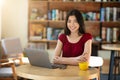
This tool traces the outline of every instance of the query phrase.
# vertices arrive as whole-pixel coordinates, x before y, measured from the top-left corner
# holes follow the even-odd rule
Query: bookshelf
[[[99,46],[100,41],[102,37],[102,27],[120,27],[120,21],[112,22],[114,21],[103,21],[99,20],[101,19],[101,8],[110,7],[119,7],[120,3],[118,2],[103,2],[85,1],[81,1],[81,2],[78,0],[78,2],[73,1],[55,0],[29,0],[28,19],[28,39],[29,43],[36,43],[34,44],[40,43],[44,43],[46,46],[46,48],[55,48],[55,46],[57,42],[57,38],[48,39],[48,28],[51,28],[52,30],[56,29],[58,32],[58,29],[63,29],[65,24],[65,18],[67,11],[71,10],[72,9],[77,9],[81,11],[84,17],[85,22],[85,26],[86,32],[91,33],[94,39],[93,40],[93,45],[95,45]],[[101,44],[102,43],[106,43],[107,42],[102,40]],[[54,11],[55,11],[58,16],[55,16]],[[58,13],[60,14],[57,14]]]
[[[101,9],[103,8],[103,12],[104,14],[100,16],[104,18],[100,20],[101,22],[100,27],[101,25],[100,29],[101,27],[101,34],[100,32],[101,36],[101,40],[102,38],[101,44],[112,43],[120,43],[120,2],[102,2]]]

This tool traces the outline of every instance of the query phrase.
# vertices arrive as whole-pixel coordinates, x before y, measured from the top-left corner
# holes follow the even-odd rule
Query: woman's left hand
[[[88,53],[84,54],[80,56],[76,57],[78,61],[83,62],[87,62],[88,60],[88,54],[86,54]]]

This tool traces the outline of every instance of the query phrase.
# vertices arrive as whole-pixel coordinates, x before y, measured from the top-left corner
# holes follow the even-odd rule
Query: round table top
[[[103,44],[102,47],[102,49],[111,50],[113,50],[120,51],[120,44]]]
[[[97,70],[99,69],[93,68],[89,68],[88,70],[84,71],[80,70],[78,66],[67,66],[67,67],[66,69],[62,69],[56,68],[58,69],[52,69],[40,67],[33,66],[29,64],[25,64],[27,65],[22,65],[18,67],[16,67],[16,71],[18,76],[30,79],[38,80],[42,79],[40,80],[87,80],[89,79],[98,78],[99,71]]]

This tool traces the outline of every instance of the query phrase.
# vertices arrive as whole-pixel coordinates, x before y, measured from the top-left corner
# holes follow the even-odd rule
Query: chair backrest
[[[19,65],[23,64],[23,59],[22,61],[23,54],[22,47],[20,41],[20,39],[18,38],[5,38],[7,39],[2,39],[1,42],[5,55],[6,53],[7,58],[9,58],[13,60],[15,63],[17,59],[17,63],[21,64]],[[18,60],[19,60],[19,61],[18,62]]]
[[[1,42],[3,49],[6,55],[9,55],[9,57],[12,57],[17,55],[18,54],[22,53],[22,47],[20,41],[20,39],[18,38],[5,38],[7,39],[2,39]]]

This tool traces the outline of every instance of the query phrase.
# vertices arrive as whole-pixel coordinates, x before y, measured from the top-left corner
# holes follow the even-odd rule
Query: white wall
[[[25,47],[26,47],[27,43],[27,33],[28,29],[27,31],[28,24],[27,26],[28,20],[28,0],[5,0],[4,3],[2,13],[2,38],[13,37],[19,37],[21,40],[22,46]]]
[[[1,5],[0,8],[0,41],[1,39],[1,16],[2,18],[1,13]]]
[[[2,13],[2,2],[0,0],[0,41],[1,39],[1,29],[2,23],[1,25]]]

